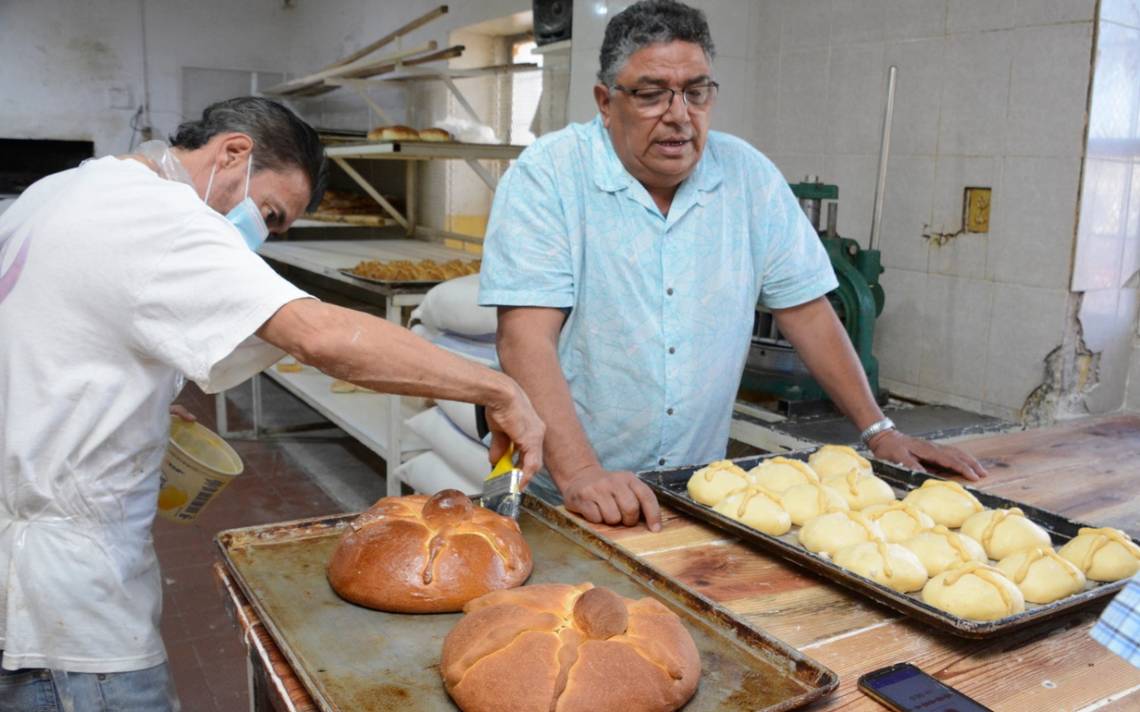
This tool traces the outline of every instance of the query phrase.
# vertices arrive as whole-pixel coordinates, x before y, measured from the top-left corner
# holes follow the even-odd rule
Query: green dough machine
[[[878,363],[872,352],[875,321],[883,309],[885,296],[878,279],[883,270],[878,249],[863,249],[857,241],[837,235],[838,186],[821,183],[816,179],[811,178],[790,186],[809,220],[816,229],[833,267],[839,286],[827,295],[852,342],[876,399],[883,401],[886,395],[879,387]],[[828,398],[819,383],[813,378],[792,346],[779,332],[772,314],[757,305],[752,342],[741,383],[742,395],[749,399],[776,399],[781,411],[791,414],[819,411]],[[826,207],[826,224],[820,221]]]

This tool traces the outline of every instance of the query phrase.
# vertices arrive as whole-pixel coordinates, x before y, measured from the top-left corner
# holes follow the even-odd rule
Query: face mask
[[[252,152],[250,153],[245,186],[245,198],[224,216],[238,229],[247,245],[251,250],[256,251],[268,236],[268,228],[257,206],[248,193],[252,169]],[[211,172],[204,200],[208,200],[216,165]]]

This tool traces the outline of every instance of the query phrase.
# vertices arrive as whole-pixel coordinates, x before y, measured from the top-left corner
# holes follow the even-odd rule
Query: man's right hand
[[[660,509],[653,491],[630,471],[607,471],[599,466],[582,471],[561,487],[566,507],[591,522],[613,525],[635,526],[643,514],[648,528],[655,532],[660,531]]]
[[[522,484],[523,488],[543,465],[543,442],[545,434],[545,427],[522,388],[510,378],[504,376],[510,385],[505,391],[505,397],[496,402],[485,404],[487,423],[492,435],[489,457],[492,464],[497,463],[513,441],[519,455],[518,462],[524,476]]]

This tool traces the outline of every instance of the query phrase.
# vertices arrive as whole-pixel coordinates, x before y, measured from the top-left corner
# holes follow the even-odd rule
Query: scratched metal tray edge
[[[671,505],[707,524],[735,535],[747,542],[772,552],[786,560],[908,616],[960,637],[985,639],[1064,616],[1121,590],[1127,580],[1098,583],[1095,588],[994,621],[974,621],[958,617],[878,583],[852,573],[803,549],[735,521],[670,489],[664,482],[667,477],[684,480],[703,465],[640,472],[636,475]],[[1093,526],[1071,520],[1053,512],[966,486],[987,508],[1019,507],[1032,519],[1045,525],[1051,532],[1074,536],[1079,528]],[[909,470],[871,457],[875,473],[899,488],[910,489],[929,479],[946,479],[934,475]],[[806,450],[741,457],[732,460],[746,469],[765,459],[779,456],[805,460],[816,448]]]
[[[658,596],[670,599],[675,606],[686,608],[696,616],[706,617],[705,626],[728,629],[723,639],[754,656],[764,650],[784,659],[792,665],[791,675],[807,689],[801,694],[765,708],[758,712],[786,712],[804,707],[831,694],[838,687],[840,680],[838,674],[781,640],[749,624],[706,597],[657,571],[608,539],[592,531],[536,497],[524,493],[523,506],[541,523],[634,578],[641,581]],[[230,556],[230,545],[243,537],[254,537],[263,544],[271,544],[276,539],[283,541],[327,536],[328,530],[341,528],[359,513],[347,513],[224,530],[215,535],[214,540],[224,564],[297,676],[308,690],[319,690],[325,693],[325,687],[308,673],[307,667],[287,642],[286,638]],[[327,702],[327,694],[309,695],[323,712],[342,712]],[[764,658],[778,668],[781,662],[768,654]],[[805,679],[796,673],[803,671],[814,674],[814,680]],[[298,536],[297,531],[302,528],[310,532]],[[749,645],[758,646],[761,650],[749,649]]]

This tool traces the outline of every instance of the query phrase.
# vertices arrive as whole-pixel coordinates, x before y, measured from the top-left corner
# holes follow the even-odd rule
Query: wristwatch
[[[896,429],[895,423],[889,418],[884,418],[874,423],[861,432],[860,438],[864,445],[869,446],[869,441],[874,437],[879,434],[887,431]]]

